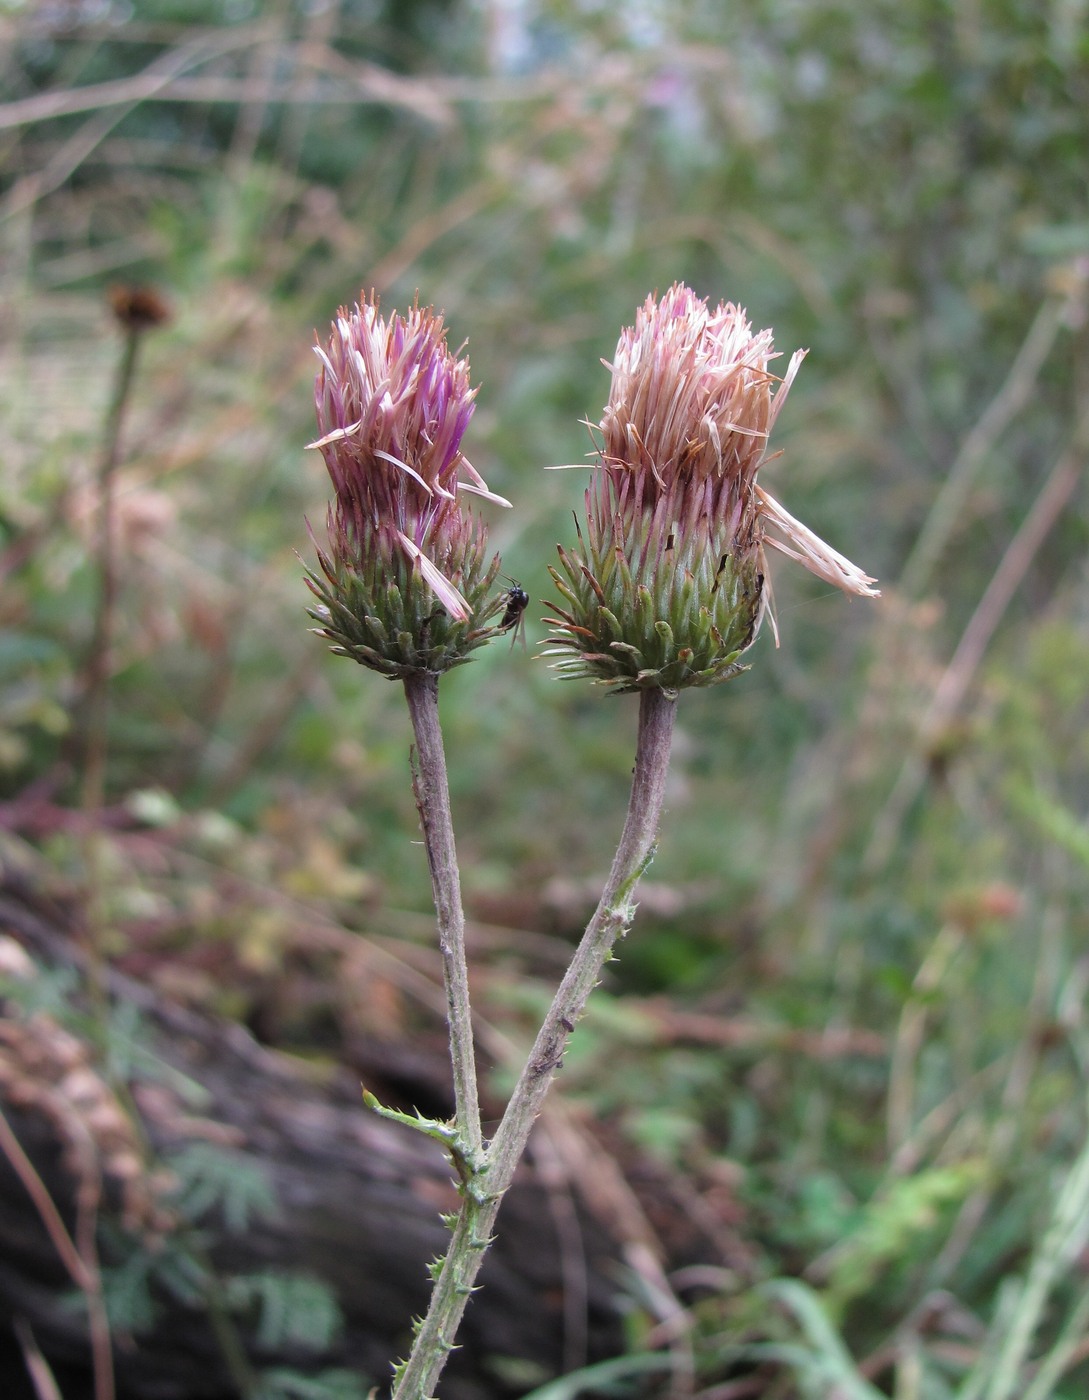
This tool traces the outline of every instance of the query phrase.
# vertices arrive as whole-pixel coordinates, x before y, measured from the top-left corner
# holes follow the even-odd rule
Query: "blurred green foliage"
[[[160,978],[302,1051],[336,1055],[353,1027],[395,1040],[435,1021],[378,958],[426,956],[429,894],[407,775],[408,728],[398,689],[325,655],[306,629],[301,567],[327,494],[311,439],[311,332],[372,284],[391,308],[419,295],[442,306],[482,385],[466,450],[515,510],[489,516],[504,568],[538,598],[585,481],[545,466],[583,461],[609,386],[604,360],[647,292],[685,278],[701,295],[740,301],[783,349],[811,348],[780,424],[765,478],[790,509],[884,582],[880,605],[842,599],[780,559],[774,575],[782,649],[764,634],[743,678],[683,700],[666,826],[634,931],[575,1041],[559,1091],[638,1152],[689,1181],[730,1277],[689,1290],[698,1381],[711,1389],[755,1366],[768,1394],[1071,1397],[1086,1390],[1083,1266],[1053,1245],[1056,1184],[1071,1180],[1086,1134],[1089,895],[1089,620],[1084,489],[1077,489],[1027,556],[976,660],[949,662],[1061,454],[1086,458],[1089,24],[1084,4],[655,0],[629,4],[452,0],[86,5],[0,7],[0,282],[7,311],[0,333],[0,781],[7,830],[34,849],[59,887],[79,886],[80,856],[58,814],[78,802],[80,693],[93,622],[97,442],[120,345],[102,295],[110,280],[152,281],[174,304],[172,325],[147,336],[118,479],[123,575],[111,684],[108,794],[118,822],[109,896],[112,952]],[[499,645],[442,686],[454,805],[487,1018],[520,1042],[587,912],[619,829],[635,737],[632,705],[556,682],[523,650]],[[936,692],[952,674],[959,698],[927,725]],[[306,940],[313,919],[356,942]],[[991,1342],[1020,1328],[1028,1340],[1017,1356]]]

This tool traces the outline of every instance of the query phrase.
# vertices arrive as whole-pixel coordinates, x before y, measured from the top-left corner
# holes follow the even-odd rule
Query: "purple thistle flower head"
[[[557,669],[566,677],[588,676],[618,691],[655,687],[673,691],[691,685],[712,685],[744,669],[737,660],[755,638],[767,605],[764,540],[847,592],[873,596],[872,580],[793,518],[756,483],[770,432],[806,352],[796,351],[781,381],[768,368],[775,357],[770,329],[754,333],[743,309],[723,302],[714,309],[679,282],[660,299],[650,296],[621,334],[613,360],[610,396],[600,424],[600,463],[586,497],[586,530],[573,551],[559,550],[561,569],[550,571],[563,599],[552,622]],[[764,534],[769,523],[785,538]]]
[[[498,570],[498,558],[485,567],[486,528],[465,506],[462,492],[479,495],[503,505],[464,456],[461,445],[472,414],[476,390],[470,387],[468,362],[449,351],[441,315],[415,304],[407,314],[383,318],[374,293],[351,310],[341,307],[326,342],[315,347],[321,363],[314,386],[319,438],[309,446],[322,452],[335,492],[329,512],[329,551],[317,548],[322,577],[312,573],[307,578],[321,605],[313,614],[337,649],[390,676],[449,668],[486,637],[484,629],[471,627],[474,615],[483,620],[501,604],[484,602]]]

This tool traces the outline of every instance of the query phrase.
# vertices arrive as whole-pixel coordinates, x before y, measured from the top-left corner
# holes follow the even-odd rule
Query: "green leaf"
[[[252,1158],[208,1143],[193,1143],[166,1158],[166,1163],[180,1179],[175,1203],[187,1220],[194,1223],[215,1210],[221,1213],[229,1233],[244,1233],[253,1217],[274,1218],[280,1213],[278,1203],[262,1166]]]
[[[268,1368],[261,1373],[251,1400],[366,1400],[371,1393],[370,1383],[355,1373],[345,1369],[331,1368],[310,1376],[288,1368]]]
[[[324,1352],[335,1340],[343,1327],[343,1317],[335,1294],[329,1286],[315,1276],[294,1271],[266,1270],[257,1273],[233,1276],[226,1284],[225,1292],[229,1306],[236,1311],[256,1310],[257,1319],[256,1343],[267,1352],[293,1346]]]
[[[894,1181],[864,1207],[855,1229],[832,1250],[827,1293],[828,1307],[836,1314],[849,1302],[871,1289],[885,1267],[911,1255],[913,1249],[937,1227],[943,1209],[961,1201],[987,1177],[986,1162],[971,1160],[950,1167],[933,1169]]]

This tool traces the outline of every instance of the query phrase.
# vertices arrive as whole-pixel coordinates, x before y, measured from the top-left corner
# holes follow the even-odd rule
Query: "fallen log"
[[[262,1045],[238,1025],[167,1001],[150,987],[108,970],[97,1020],[82,989],[86,973],[59,911],[10,881],[0,891],[7,997],[0,1007],[0,1105],[17,1148],[0,1155],[0,1386],[5,1396],[34,1395],[27,1378],[37,1349],[67,1400],[94,1395],[95,1287],[79,1289],[80,1267],[104,1279],[104,1297],[144,1269],[143,1326],[119,1316],[115,1297],[108,1339],[119,1400],[227,1400],[278,1368],[312,1377],[340,1367],[383,1389],[391,1362],[408,1348],[408,1323],[427,1303],[426,1263],[443,1252],[447,1236],[439,1214],[457,1207],[449,1166],[436,1143],[364,1110],[357,1076],[344,1069],[319,1070]],[[625,1244],[615,1227],[555,1182],[554,1162],[539,1168],[531,1155],[503,1208],[496,1239],[440,1391],[443,1400],[500,1400],[577,1364],[614,1355],[622,1348],[616,1281]],[[109,1073],[97,1036],[103,1009],[116,1021],[120,1007],[135,1019],[123,1076]],[[198,1184],[179,1194],[179,1163],[201,1162],[219,1185]],[[32,1196],[35,1178],[58,1216],[52,1225]],[[320,1315],[307,1336],[307,1317],[290,1316],[293,1297]],[[278,1286],[281,1317],[273,1327],[265,1312]],[[334,1300],[343,1325],[325,1329],[328,1300]],[[58,992],[62,969],[77,970],[79,984]],[[184,1294],[186,1259],[191,1272],[191,1297]],[[64,1236],[77,1252],[66,1264]],[[258,1206],[244,1197],[257,1184]]]

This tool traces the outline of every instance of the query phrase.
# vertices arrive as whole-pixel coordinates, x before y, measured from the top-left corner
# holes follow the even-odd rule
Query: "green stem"
[[[115,474],[120,455],[121,431],[134,379],[142,330],[132,326],[127,330],[104,427],[102,451],[98,468],[98,543],[97,552],[98,594],[91,641],[85,664],[82,691],[82,768],[81,807],[84,824],[82,840],[85,886],[85,944],[87,953],[88,989],[100,1026],[104,1030],[108,1013],[103,949],[105,917],[104,840],[101,825],[106,786],[111,668],[119,576],[115,490]]]
[[[653,858],[667,779],[676,702],[658,688],[641,692],[636,759],[626,821],[605,888],[539,1032],[490,1149],[488,1190],[502,1194],[509,1186],[570,1035],[618,939],[627,934],[635,915],[634,896],[638,881]]]
[[[564,1051],[569,1036],[618,939],[628,931],[635,913],[634,894],[638,881],[653,857],[665,790],[676,702],[657,689],[641,693],[638,741],[632,788],[624,829],[604,891],[542,1025],[485,1160],[484,1169],[464,1184],[462,1207],[425,1316],[418,1329],[410,1357],[397,1373],[392,1400],[429,1400],[454,1343],[455,1335],[487,1248],[502,1199],[511,1182]]]
[[[103,448],[98,471],[99,503],[98,578],[99,592],[84,681],[85,737],[83,772],[83,810],[88,816],[97,817],[104,802],[104,777],[106,768],[109,675],[118,589],[117,532],[114,490],[114,476],[119,457],[122,424],[134,378],[141,333],[136,327],[127,330],[105,426]]]
[[[413,785],[430,871],[446,991],[451,1059],[453,1070],[456,1121],[464,1143],[468,1165],[475,1171],[483,1156],[483,1138],[479,1107],[460,883],[450,805],[448,781],[438,710],[438,674],[422,672],[405,679],[404,686],[416,741]]]

